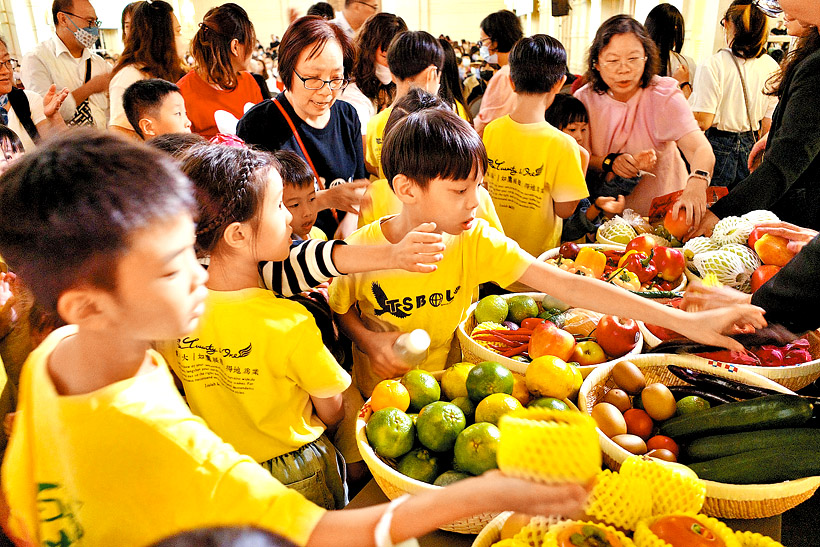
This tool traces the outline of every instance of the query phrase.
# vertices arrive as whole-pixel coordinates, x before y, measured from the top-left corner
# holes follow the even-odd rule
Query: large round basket
[[[372,413],[369,399],[360,411],[357,418],[355,432],[358,448],[371,473],[385,495],[391,500],[406,494],[413,494],[440,489],[441,487],[413,479],[400,473],[385,460],[378,456],[369,444],[366,436],[365,427]],[[480,514],[468,518],[462,519],[441,527],[442,530],[466,534],[477,534],[491,521],[495,518],[497,514]],[[439,381],[443,372],[437,372],[432,374]]]
[[[707,496],[702,512],[720,518],[739,518],[743,519],[762,518],[780,514],[810,498],[820,484],[820,477],[809,477],[801,479],[773,484],[734,485],[705,480]],[[733,365],[710,363],[695,356],[662,354],[643,354],[629,359],[641,369],[648,383],[658,382],[668,385],[686,385],[666,368],[673,364],[731,379],[751,385],[766,387],[785,393],[793,393],[790,390],[766,378]],[[615,383],[611,378],[611,370],[614,364],[600,366],[586,378],[579,393],[578,406],[582,412],[591,413],[593,407]],[[613,442],[598,430],[604,461],[612,470],[618,470],[622,462],[631,454]]]
[[[506,521],[514,513],[510,511],[505,511],[498,515],[482,529],[473,542],[471,547],[491,547],[492,545],[500,540],[501,531]]]
[[[458,325],[457,335],[461,348],[463,361],[477,363],[485,361],[492,361],[497,362],[514,372],[525,374],[528,364],[501,355],[481,345],[474,340],[469,335],[476,326],[474,311],[478,303],[474,303],[468,310],[467,318]],[[523,294],[533,297],[536,301],[541,302],[546,298],[547,306],[565,310],[569,308],[566,304],[559,300],[542,293],[513,293],[501,296],[506,299]],[[643,346],[643,337],[641,333],[637,346],[625,356],[618,358],[619,359],[641,353]],[[599,365],[579,366],[579,368],[584,378]],[[613,360],[606,363],[613,363]]]
[[[596,250],[605,251],[624,251],[625,247],[624,245],[613,245],[592,243],[594,244],[580,244],[579,247],[590,247]],[[544,252],[538,258],[538,260],[544,262],[549,259],[557,258],[559,250],[557,247]],[[673,288],[672,290],[680,292],[684,290],[688,282],[687,275],[682,275],[679,285]]]

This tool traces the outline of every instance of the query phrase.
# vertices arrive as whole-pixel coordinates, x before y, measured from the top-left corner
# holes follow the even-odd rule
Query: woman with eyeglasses
[[[587,78],[588,83],[575,93],[589,112],[590,170],[601,182],[590,184],[590,191],[599,195],[625,195],[627,206],[642,215],[648,215],[653,198],[683,190],[673,207],[674,215],[684,208],[688,224],[698,224],[706,208],[706,191],[714,164],[714,156],[708,142],[697,124],[677,81],[673,78],[657,76],[659,66],[657,47],[642,25],[628,15],[617,15],[604,22],[598,30],[589,51]],[[685,156],[690,166],[688,172],[680,153]]]
[[[278,49],[279,72],[286,90],[275,99],[262,102],[248,111],[238,124],[237,135],[247,143],[269,151],[284,149],[292,150],[307,162],[318,181],[317,202],[320,212],[316,223],[329,238],[335,235],[340,222],[344,223],[340,235],[345,235],[356,228],[356,216],[363,193],[369,183],[364,161],[360,122],[355,107],[338,99],[348,84],[353,63],[354,49],[350,39],[340,27],[317,16],[305,16],[292,23],[282,38]],[[345,217],[345,212],[354,214]]]
[[[132,83],[143,79],[158,78],[176,83],[185,73],[181,57],[187,49],[187,43],[182,37],[180,24],[170,4],[162,0],[138,2],[131,15],[130,29],[124,50],[116,66],[109,86],[110,108],[109,129],[137,138],[136,134],[125,114],[122,98],[125,91]]]
[[[697,230],[691,235],[710,235],[717,221],[728,216],[738,216],[756,209],[772,210],[782,221],[820,231],[820,109],[817,104],[820,93],[820,36],[817,28],[820,24],[820,3],[813,0],[767,0],[754,3],[766,14],[772,16],[784,11],[808,29],[783,61],[779,74],[772,80],[773,92],[779,101],[772,117],[771,129],[764,140],[751,151],[754,158],[760,147],[765,146],[762,162],[753,172],[710,208]]]
[[[189,47],[197,67],[177,82],[184,99],[188,117],[192,124],[191,131],[209,139],[219,133],[236,135],[236,124],[245,112],[263,99],[260,89],[247,67],[256,43],[256,37],[253,25],[244,9],[235,3],[227,3],[207,11]]]
[[[768,18],[748,0],[735,0],[728,8],[721,22],[728,48],[722,49],[705,61],[698,71],[693,86],[693,93],[689,100],[696,119],[712,146],[716,159],[711,185],[732,187],[749,175],[748,158],[755,141],[769,130],[773,111],[777,103],[776,98],[766,94],[767,82],[778,69],[777,62],[766,53],[768,34]]]

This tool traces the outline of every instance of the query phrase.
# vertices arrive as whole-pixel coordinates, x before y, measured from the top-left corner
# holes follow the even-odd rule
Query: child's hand
[[[536,515],[558,515],[570,518],[576,518],[580,516],[591,489],[578,484],[568,483],[561,483],[550,485],[544,485],[534,482],[506,476],[501,471],[491,471],[480,476],[477,480],[482,481],[481,491],[497,500],[499,509],[521,512]]]
[[[685,313],[682,321],[676,323],[675,330],[686,337],[700,343],[723,347],[736,351],[743,351],[744,347],[737,341],[722,334],[749,331],[751,326],[756,329],[765,327],[767,323],[763,316],[764,312],[762,308],[748,304],[743,304],[692,313]]]
[[[403,376],[411,367],[399,360],[393,350],[393,345],[402,333],[400,332],[372,332],[365,339],[359,340],[358,344],[364,353],[368,355],[372,371],[378,376],[383,379],[390,379]]]
[[[595,203],[596,207],[605,213],[608,217],[622,213],[625,208],[625,198],[623,195],[619,195],[617,199],[609,196],[603,196],[596,198]]]
[[[399,243],[391,246],[392,250],[391,264],[393,268],[402,269],[413,272],[430,273],[437,269],[435,263],[442,260],[445,247],[441,234],[434,233],[436,226],[433,222],[419,225],[409,232],[405,236]]]
[[[655,149],[649,149],[640,152],[633,156],[637,163],[638,169],[644,171],[648,171],[655,167],[657,163],[657,155]]]

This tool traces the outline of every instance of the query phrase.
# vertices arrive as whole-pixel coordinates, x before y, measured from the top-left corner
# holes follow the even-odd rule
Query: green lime
[[[475,475],[479,475],[491,469],[497,468],[496,454],[500,438],[500,432],[496,426],[487,422],[480,422],[472,425],[463,430],[456,440],[454,451],[454,466],[456,470]]]
[[[451,403],[457,406],[461,409],[465,416],[468,421],[473,421],[476,409],[476,406],[468,397],[464,396],[465,397],[457,397],[452,400]]]
[[[677,415],[684,415],[693,414],[711,408],[710,402],[705,399],[698,396],[685,396],[676,403],[677,409]]]
[[[425,406],[440,399],[441,393],[441,389],[439,384],[433,376],[424,370],[414,369],[406,373],[401,379],[401,383],[407,390],[410,396],[410,405],[409,409],[417,412]]]
[[[546,408],[554,410],[566,411],[571,410],[571,407],[564,402],[563,400],[551,397],[544,397],[535,400],[529,403],[527,408],[539,407]]]
[[[475,412],[475,418],[476,422],[488,422],[497,426],[501,416],[509,413],[522,407],[521,403],[513,396],[502,393],[496,393],[488,396],[478,403]]]
[[[452,449],[457,437],[466,426],[466,419],[464,414],[458,406],[447,402],[438,401],[429,404],[420,411],[416,423],[416,428],[419,440],[425,447],[437,452],[443,452]]]
[[[524,319],[536,317],[540,311],[537,303],[532,297],[525,295],[518,295],[512,297],[507,300],[508,311],[507,320],[520,324]]]
[[[466,385],[468,396],[473,402],[478,403],[487,396],[496,393],[505,393],[512,396],[514,384],[514,378],[511,372],[506,368],[498,363],[490,361],[485,361],[474,366],[469,372],[467,376]]]
[[[437,486],[446,486],[453,483],[471,476],[454,470],[448,470],[443,473],[436,478],[433,484]]]
[[[485,322],[491,322],[500,323],[506,320],[509,311],[507,301],[499,295],[490,295],[481,299],[476,306],[474,316],[477,324]]]
[[[400,473],[417,480],[428,483],[432,483],[439,476],[441,464],[440,456],[435,454],[424,448],[417,448],[404,455],[398,463],[397,469]]]
[[[365,429],[367,439],[374,451],[381,456],[389,458],[396,458],[408,452],[413,446],[415,438],[415,429],[412,419],[403,412],[393,407],[388,407],[372,414]]]

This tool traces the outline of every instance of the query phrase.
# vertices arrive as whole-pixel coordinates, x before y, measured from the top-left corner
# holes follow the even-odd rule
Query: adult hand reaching
[[[363,195],[370,182],[364,178],[347,183],[339,184],[326,190],[317,192],[317,201],[319,210],[333,208],[355,214],[358,214]]]
[[[684,240],[687,240],[697,236],[704,236],[708,237],[712,234],[714,227],[720,219],[710,211],[706,210],[701,219],[698,225],[695,226],[693,230],[692,229]]]
[[[748,168],[752,173],[762,160],[762,155],[765,150],[769,133],[767,133],[755,143],[749,155],[748,162]]]
[[[779,222],[768,222],[757,224],[756,227],[763,233],[786,238],[789,242],[787,248],[794,253],[798,253],[811,241],[818,235],[817,231],[808,228],[804,228],[787,222],[777,221]]]
[[[58,92],[55,84],[52,84],[43,99],[43,106],[45,117],[53,121],[58,117],[62,119],[59,115],[59,110],[63,103],[70,93],[69,89],[65,87]]]

